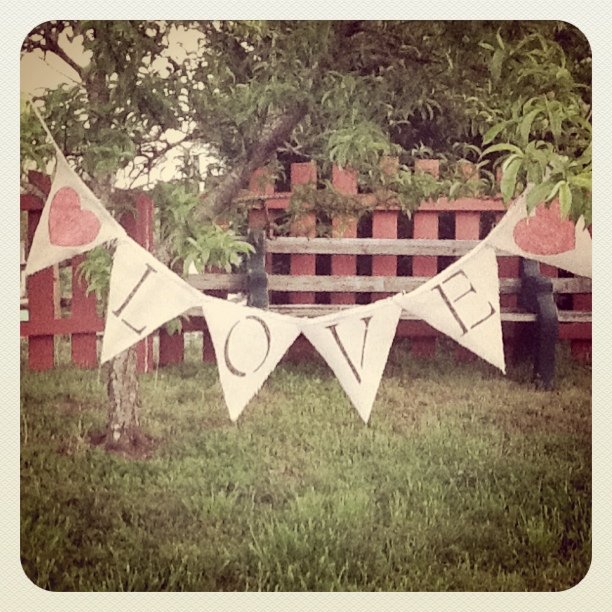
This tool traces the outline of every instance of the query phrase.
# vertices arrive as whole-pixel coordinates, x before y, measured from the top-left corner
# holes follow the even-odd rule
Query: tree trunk
[[[107,383],[108,399],[108,420],[105,441],[106,450],[129,450],[139,446],[144,439],[140,430],[139,415],[140,404],[139,393],[139,383],[136,366],[136,349],[134,346],[110,360],[108,367],[108,379]]]

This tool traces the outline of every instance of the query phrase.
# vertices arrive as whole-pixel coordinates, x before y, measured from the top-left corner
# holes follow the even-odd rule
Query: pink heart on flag
[[[57,191],[52,200],[50,209],[48,225],[50,242],[54,245],[66,247],[85,245],[93,241],[99,233],[101,225],[97,216],[92,212],[82,209],[78,193],[70,187],[62,187]]]
[[[573,221],[561,219],[559,203],[555,202],[548,208],[543,205],[538,206],[534,216],[520,221],[514,228],[513,235],[515,242],[523,251],[539,255],[554,255],[573,250],[575,246],[575,226]]]

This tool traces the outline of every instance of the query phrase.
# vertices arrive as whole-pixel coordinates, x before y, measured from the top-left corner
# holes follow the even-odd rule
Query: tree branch
[[[240,190],[246,186],[253,171],[267,163],[276,151],[290,136],[293,130],[305,116],[307,112],[307,106],[299,103],[271,121],[264,127],[260,139],[250,152],[246,160],[238,164],[225,176],[221,182],[205,200],[203,206],[196,215],[198,222],[206,223],[230,209],[233,201]]]
[[[83,79],[83,68],[72,59],[60,46],[58,40],[58,31],[51,27],[46,28],[44,45],[40,45],[39,48],[45,52],[50,51],[54,53],[74,70],[78,74],[81,79]]]

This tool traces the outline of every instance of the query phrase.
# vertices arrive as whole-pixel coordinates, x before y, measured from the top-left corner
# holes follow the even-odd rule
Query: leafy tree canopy
[[[422,196],[452,191],[451,195],[462,193],[453,174],[454,161],[465,158],[480,165],[484,179],[476,186],[494,188],[492,176],[497,165],[503,166],[502,192],[506,202],[529,182],[535,184],[529,204],[558,197],[566,215],[591,219],[591,63],[589,43],[577,29],[563,22],[391,21],[208,21],[192,22],[125,21],[60,21],[43,23],[25,39],[22,52],[55,53],[75,70],[81,81],[44,93],[42,111],[59,144],[84,177],[101,188],[119,171],[128,169],[133,178],[146,176],[172,147],[199,142],[216,162],[201,170],[194,157],[194,148],[185,146],[182,165],[173,186],[194,197],[202,182],[208,196],[183,207],[199,221],[227,212],[253,169],[272,162],[281,174],[289,162],[315,160],[324,171],[333,163],[357,169],[362,186],[375,189],[383,184],[397,193],[405,208],[414,208]],[[22,157],[42,165],[50,151],[37,124],[27,112],[23,115]],[[439,157],[446,171],[435,185],[423,185],[411,169],[414,158]],[[380,157],[386,155],[398,156],[401,168],[393,180],[380,171]],[[64,49],[67,39],[80,42],[89,61],[79,63]],[[186,37],[194,44],[179,46]]]

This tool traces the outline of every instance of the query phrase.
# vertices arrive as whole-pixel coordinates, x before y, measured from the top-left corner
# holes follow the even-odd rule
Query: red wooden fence
[[[76,268],[82,258],[75,258],[72,262],[73,285],[70,315],[63,317],[55,316],[53,303],[53,269],[44,270],[28,278],[29,321],[21,323],[21,334],[29,339],[29,368],[37,370],[53,368],[54,363],[54,335],[71,335],[73,363],[80,367],[95,367],[97,363],[96,336],[104,329],[104,322],[96,313],[94,295],[86,297],[84,289],[76,276]],[[453,217],[454,235],[443,237],[461,240],[483,239],[488,231],[486,218],[491,222],[502,217],[505,211],[502,201],[496,198],[462,198],[452,201],[442,198],[435,202],[423,202],[409,223],[400,209],[385,205],[374,209],[371,216],[371,231],[368,224],[358,225],[354,218],[336,218],[332,220],[332,236],[395,239],[403,232],[402,238],[435,239],[441,238],[441,220],[444,215]],[[254,172],[247,193],[264,196],[249,210],[250,227],[262,227],[270,220],[277,219],[286,213],[295,186],[317,183],[317,168],[313,162],[291,164],[290,183],[291,191],[277,192],[265,168]],[[138,195],[134,202],[134,214],[125,214],[120,221],[132,237],[150,251],[153,246],[153,203],[146,195]],[[438,333],[423,321],[400,321],[396,335],[403,337],[410,336],[413,353],[419,357],[434,353]],[[590,323],[571,323],[560,326],[560,338],[571,340],[573,354],[583,358],[590,356]],[[184,339],[182,334],[169,334],[162,328],[159,332],[159,366],[181,363],[184,353]],[[335,167],[332,173],[332,185],[338,192],[355,195],[366,203],[376,204],[374,194],[358,194],[356,172]],[[436,256],[411,256],[411,275],[424,277],[435,276],[446,263]],[[291,275],[315,275],[317,271],[317,254],[289,254],[289,267]],[[397,255],[371,255],[371,276],[394,276],[400,273]],[[21,210],[28,214],[28,245],[31,241],[44,201],[31,195],[21,195]],[[358,274],[358,258],[354,255],[331,255],[329,273],[337,276]],[[306,212],[291,226],[290,235],[315,237],[319,221],[313,212]],[[184,331],[200,331],[204,333],[203,360],[214,361],[214,352],[204,321],[192,318],[184,327]],[[138,345],[138,364],[141,373],[153,369],[153,340],[151,336]],[[515,278],[519,276],[519,257],[499,257],[498,261],[500,278]],[[315,292],[289,292],[285,299],[292,304],[314,304],[318,298]],[[330,294],[329,301],[333,304],[352,304],[356,302],[356,293],[339,292]],[[574,294],[571,298],[575,310],[591,310],[591,294]],[[417,163],[416,169],[438,175],[438,161],[423,160]],[[502,306],[516,306],[516,295],[501,295]],[[48,179],[34,174],[33,179],[48,192],[50,187]],[[310,351],[308,343],[298,340],[292,352]],[[557,268],[542,265],[544,274],[557,276]],[[268,254],[266,260],[268,272],[272,271],[275,256]],[[386,160],[389,172],[395,168],[393,160]],[[465,351],[458,349],[459,355],[466,357]]]
[[[74,365],[84,368],[96,368],[98,363],[97,335],[104,330],[104,320],[96,313],[96,299],[94,294],[86,295],[86,289],[79,277],[78,268],[84,256],[77,256],[64,265],[71,268],[72,283],[70,305],[70,312],[65,316],[55,310],[53,296],[57,289],[52,267],[42,270],[27,278],[28,320],[20,323],[20,335],[28,338],[28,367],[33,370],[45,370],[53,368],[55,363],[55,336],[69,335],[71,342],[71,357]],[[124,213],[120,221],[132,238],[150,251],[153,246],[153,201],[142,193],[135,198],[133,212]],[[44,203],[42,198],[28,194],[20,196],[20,209],[27,213],[27,254],[39,221]],[[153,371],[153,338],[149,337],[137,345],[137,364],[140,372]],[[37,173],[30,173],[30,180],[46,197],[51,187],[49,178]]]

